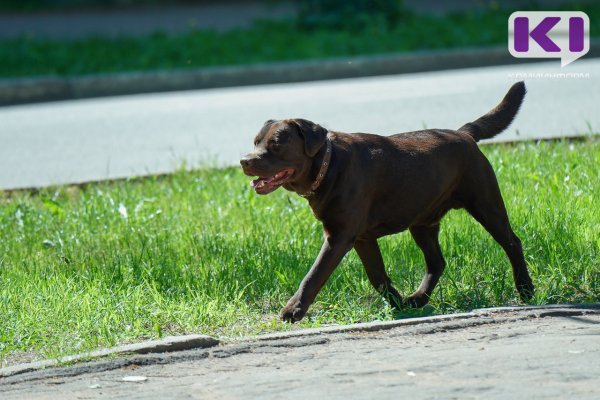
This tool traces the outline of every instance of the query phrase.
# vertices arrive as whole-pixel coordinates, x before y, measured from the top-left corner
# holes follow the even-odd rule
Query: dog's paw
[[[281,319],[286,322],[290,322],[293,323],[301,320],[304,316],[307,310],[307,309],[300,304],[300,302],[295,300],[295,298],[292,298],[285,307],[281,310]]]
[[[530,278],[523,283],[517,284],[517,289],[520,296],[521,300],[523,303],[527,303],[531,301],[534,296],[535,290],[535,288]]]
[[[428,296],[424,293],[415,292],[415,293],[408,297],[409,298],[404,299],[403,304],[407,307],[415,308],[419,308],[423,307],[428,304],[429,300],[429,296]]]

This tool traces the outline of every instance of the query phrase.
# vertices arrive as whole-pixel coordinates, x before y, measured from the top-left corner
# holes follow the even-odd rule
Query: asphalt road
[[[35,187],[169,172],[184,165],[191,167],[206,165],[236,165],[241,155],[250,150],[253,136],[265,120],[272,118],[304,117],[333,130],[387,134],[433,127],[456,128],[480,116],[496,105],[514,81],[525,80],[529,91],[517,120],[498,140],[526,139],[576,135],[600,132],[600,59],[581,59],[561,70],[558,60],[543,63],[304,83],[269,85],[58,102],[0,108],[0,189]]]

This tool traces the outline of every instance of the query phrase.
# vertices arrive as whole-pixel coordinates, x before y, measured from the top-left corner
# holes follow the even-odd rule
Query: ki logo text
[[[516,11],[509,17],[508,26],[508,48],[511,55],[518,58],[560,58],[562,68],[586,54],[589,50],[590,41],[589,36],[590,21],[588,16],[584,12],[576,11]]]

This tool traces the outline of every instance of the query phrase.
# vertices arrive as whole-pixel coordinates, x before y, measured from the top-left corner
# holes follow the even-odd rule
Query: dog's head
[[[259,177],[250,183],[258,194],[269,194],[281,186],[294,191],[301,193],[309,188],[311,183],[310,173],[314,158],[325,143],[328,131],[319,125],[305,119],[288,119],[278,121],[272,120],[266,121],[254,140],[254,151],[244,156],[240,162],[246,175]]]

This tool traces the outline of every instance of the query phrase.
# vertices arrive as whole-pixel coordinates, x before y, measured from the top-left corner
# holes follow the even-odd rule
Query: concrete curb
[[[291,62],[208,68],[82,76],[66,78],[52,76],[16,79],[0,79],[0,106],[12,105],[37,102],[159,92],[253,85],[323,80],[408,73],[510,64],[538,61],[538,59],[515,59],[509,53],[506,46],[499,47],[460,49],[418,52],[414,53],[371,56],[362,56],[298,62]],[[600,41],[595,41],[590,44],[590,50],[586,57],[600,57]]]
[[[295,331],[261,335],[245,338],[245,341],[260,341],[279,340],[325,334],[330,334],[356,332],[370,332],[394,329],[400,327],[407,327],[411,326],[433,324],[452,321],[463,321],[477,318],[486,317],[493,318],[498,315],[515,314],[521,314],[523,318],[539,317],[559,315],[580,315],[587,312],[600,314],[600,303],[592,303],[588,304],[565,304],[537,306],[504,307],[494,308],[476,309],[470,312],[445,315],[440,315],[425,317],[409,318],[400,320],[384,321],[378,321],[348,325],[306,329]]]
[[[290,347],[290,340],[297,340],[296,346],[322,344],[323,340],[310,340],[311,337],[337,334],[381,331],[404,327],[425,326],[434,326],[446,323],[463,323],[459,328],[469,324],[476,325],[484,323],[498,323],[503,320],[527,319],[532,318],[577,316],[589,314],[600,314],[600,303],[589,304],[566,304],[538,306],[507,307],[479,309],[464,313],[413,318],[389,321],[378,321],[349,325],[307,329],[246,337],[238,340],[222,340],[202,335],[190,335],[115,347],[78,355],[64,357],[58,360],[48,360],[12,366],[0,369],[0,379],[62,366],[66,363],[79,363],[95,361],[102,363],[102,359],[135,355],[147,355],[151,358],[135,359],[111,365],[105,360],[103,365],[98,365],[88,368],[107,370],[137,363],[161,363],[170,362],[164,357],[151,359],[152,355],[190,350],[209,349],[220,344],[233,346],[232,351],[220,351],[224,354],[228,355],[252,351],[252,345],[261,346],[272,344],[276,346],[284,344]],[[197,357],[207,357],[209,353],[201,353]],[[83,373],[89,369],[82,367],[79,373]]]
[[[185,335],[187,336],[167,337],[163,339],[119,346],[81,354],[72,356],[68,356],[57,359],[52,359],[12,366],[0,369],[0,378],[3,378],[48,368],[57,367],[62,364],[83,362],[106,357],[122,356],[132,354],[144,354],[174,352],[202,348],[208,348],[218,344],[219,340],[209,336],[203,335]]]

